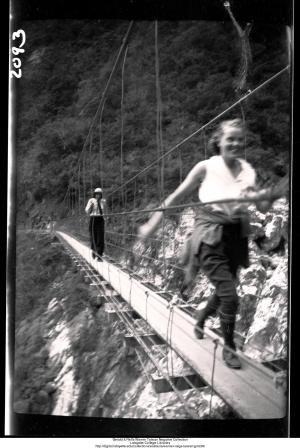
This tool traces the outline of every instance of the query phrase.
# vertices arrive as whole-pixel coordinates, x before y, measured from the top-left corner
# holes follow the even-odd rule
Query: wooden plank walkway
[[[177,307],[170,308],[167,301],[128,273],[123,271],[120,267],[106,261],[99,262],[91,258],[90,249],[67,233],[57,232],[58,237],[67,243],[89,262],[92,267],[105,279],[142,318],[147,321],[156,333],[164,340],[200,375],[207,384],[211,383],[213,360],[214,344],[213,339],[219,339],[216,334],[208,330],[210,336],[198,341],[194,334],[195,319]],[[233,370],[224,365],[222,358],[222,348],[219,344],[216,350],[214,381],[214,389],[242,418],[253,419],[271,419],[284,418],[286,411],[286,400],[283,389],[275,387],[273,377],[274,373],[260,364],[253,362],[249,363],[242,359],[242,370]]]

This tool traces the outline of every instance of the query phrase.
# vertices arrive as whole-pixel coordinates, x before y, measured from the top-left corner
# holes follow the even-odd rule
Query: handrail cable
[[[159,211],[157,212],[163,212],[180,208],[199,207],[203,207],[207,205],[229,203],[233,202],[238,203],[253,203],[260,202],[266,200],[270,200],[272,197],[272,195],[268,193],[263,193],[265,194],[261,194],[259,198],[252,198],[248,197],[240,198],[233,198],[216,200],[203,202],[191,203],[180,204],[168,206],[161,206],[148,209],[133,210],[126,212],[121,212],[107,213],[106,216],[112,216],[129,214],[148,213]],[[235,215],[236,218],[239,215]]]

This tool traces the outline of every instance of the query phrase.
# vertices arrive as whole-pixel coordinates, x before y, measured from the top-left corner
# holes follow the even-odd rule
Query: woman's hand
[[[138,237],[140,240],[144,240],[151,235],[152,235],[153,231],[152,226],[148,224],[150,223],[146,223],[144,224],[138,228]]]

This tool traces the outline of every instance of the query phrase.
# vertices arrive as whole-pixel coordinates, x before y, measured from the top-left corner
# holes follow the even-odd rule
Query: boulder
[[[39,404],[45,404],[47,403],[49,398],[46,390],[40,390],[35,396],[35,401]]]
[[[279,246],[281,242],[282,238],[284,224],[283,217],[281,216],[273,216],[270,222],[269,221],[265,227],[265,237],[260,244],[261,248],[268,252],[271,251],[276,250]]]
[[[44,388],[44,389],[49,395],[53,393],[57,390],[57,388],[56,384],[52,382],[47,382]]]

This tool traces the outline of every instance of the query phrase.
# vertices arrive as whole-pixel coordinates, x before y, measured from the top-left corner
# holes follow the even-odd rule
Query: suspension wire
[[[171,345],[172,337],[173,320],[174,312],[174,308],[173,304],[170,303],[170,307],[168,319],[167,328],[167,342],[170,347],[169,352],[171,356],[171,375],[174,376],[173,354],[173,349]],[[169,372],[169,361],[167,356],[167,368]]]
[[[157,111],[156,128],[157,150],[158,160],[157,167],[158,171],[157,175],[158,183],[159,198],[160,202],[163,200],[164,194],[164,157],[162,157],[163,153],[162,125],[162,107],[161,92],[160,83],[159,62],[158,39],[158,23],[156,19],[155,24],[155,62],[156,84]],[[164,265],[163,263],[164,277],[166,277],[165,249],[165,216],[163,213],[162,226],[162,230],[163,242],[162,246]],[[161,167],[159,167],[160,163],[161,161]]]
[[[260,202],[264,200],[271,200],[271,194],[267,193],[263,193],[265,194],[261,194],[259,198],[251,198],[247,197],[243,198],[235,198],[223,199],[211,201],[195,203],[190,203],[180,204],[168,206],[156,207],[149,209],[132,210],[125,212],[116,212],[112,214],[108,214],[107,216],[112,215],[117,215],[143,213],[150,213],[158,211],[163,212],[176,209],[188,208],[199,207],[204,207],[208,205],[223,203],[233,203],[231,202],[240,203],[252,203]],[[239,215],[234,215],[237,217]]]
[[[134,186],[134,190],[133,205],[134,210],[136,207],[136,198],[137,186],[137,182],[135,179]]]
[[[80,188],[81,175],[80,168],[80,163],[78,166],[78,202],[79,218],[79,226],[80,232],[81,230],[81,218],[80,220],[81,212],[81,205]]]
[[[182,156],[182,148],[179,148],[178,152],[179,168],[179,180],[180,184],[182,183],[183,179],[183,173]]]
[[[159,94],[159,76],[158,53],[158,32],[157,19],[155,22],[155,74],[156,96],[156,135],[157,157],[157,186],[159,197],[160,203],[162,199],[162,191],[161,187],[162,187],[160,179],[161,174],[160,169],[160,164],[159,164],[161,153],[160,140],[159,131],[160,133],[159,124],[160,109]]]
[[[120,152],[120,165],[121,185],[122,185],[124,181],[123,165],[124,163],[123,158],[123,154],[124,132],[124,78],[125,64],[128,48],[128,44],[125,49],[122,66],[121,75],[121,131]],[[122,195],[123,207],[124,209],[124,191],[122,191]]]
[[[99,166],[100,180],[102,191],[103,191],[104,180],[103,177],[104,177],[103,160],[104,151],[103,150],[102,131],[102,120],[106,99],[105,97],[101,108],[99,120]]]
[[[94,127],[100,111],[102,107],[105,100],[106,94],[111,83],[113,76],[115,73],[121,56],[130,34],[134,21],[130,21],[128,28],[125,35],[123,39],[116,58],[112,69],[105,87],[102,93],[100,101],[98,107],[94,116],[88,132],[88,134],[84,143],[81,153],[78,158],[78,164],[80,163],[81,157],[82,157],[88,141],[91,133]]]
[[[72,187],[71,196],[71,211],[73,217],[75,214],[75,200],[74,187]]]
[[[290,65],[288,65],[273,75],[265,81],[252,90],[248,92],[239,99],[232,104],[227,108],[215,116],[205,124],[188,136],[172,147],[161,156],[160,159],[168,156],[175,150],[195,136],[197,135],[209,126],[227,113],[235,107],[240,103],[244,101],[274,80],[278,78],[282,74],[289,69]],[[134,180],[140,175],[145,173],[151,168],[156,165],[159,160],[155,160],[135,175],[126,181],[122,186],[117,188],[111,192],[108,196],[109,197],[116,193],[121,187],[123,187]]]
[[[83,157],[82,162],[82,172],[83,188],[83,201],[84,207],[86,204],[86,174],[85,157]]]
[[[212,406],[212,400],[214,388],[214,377],[215,369],[216,353],[219,341],[220,340],[216,339],[214,341],[213,339],[214,347],[213,358],[213,362],[211,378],[211,392],[210,401],[209,412],[209,416],[211,416]]]
[[[207,142],[205,128],[202,133],[204,145],[204,155],[206,161],[207,158]]]
[[[90,187],[93,191],[93,167],[92,152],[93,134],[94,133],[91,133],[90,138],[89,152],[90,164]]]

